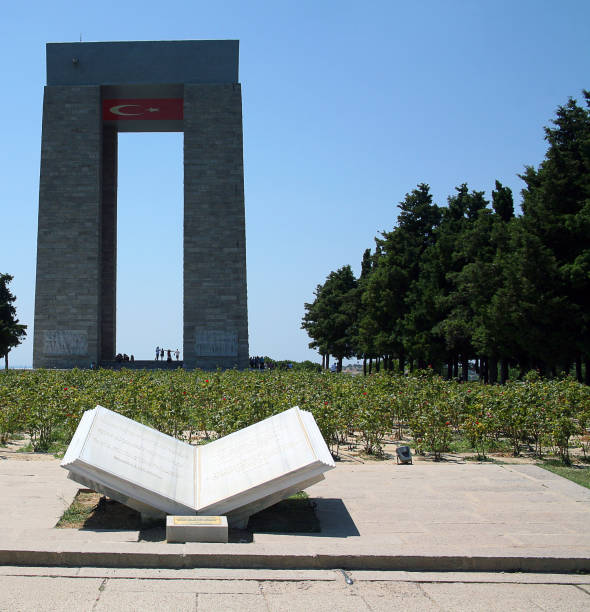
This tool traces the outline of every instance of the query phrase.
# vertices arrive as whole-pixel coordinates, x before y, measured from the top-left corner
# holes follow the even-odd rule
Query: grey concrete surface
[[[76,574],[68,575],[68,568],[22,567],[0,567],[0,611],[149,610],[159,608],[172,611],[183,610],[198,612],[216,610],[312,611],[316,610],[389,611],[394,609],[415,610],[585,610],[590,609],[590,576],[517,574],[493,574],[380,572],[377,581],[373,572],[352,572],[353,584],[347,584],[339,571],[309,571],[305,572],[224,570],[224,577],[211,578],[205,570],[170,570],[112,569],[106,577],[103,568],[85,568],[85,575],[71,568]]]
[[[102,258],[100,225],[102,196],[101,169],[102,134],[101,93],[99,86],[89,87],[46,87],[44,92],[40,176],[33,358],[34,367],[70,368],[75,367],[89,367],[91,361],[98,362],[100,355],[100,338],[101,274]]]
[[[151,85],[158,83],[172,84],[183,83],[234,83],[238,81],[239,56],[239,40],[185,40],[181,41],[134,41],[67,43],[46,43],[47,85],[70,85],[138,84]]]
[[[415,464],[407,467],[390,464],[340,465],[307,491],[315,501],[322,529],[320,534],[254,534],[253,542],[166,544],[164,529],[143,540],[139,531],[54,530],[53,526],[64,508],[69,504],[77,489],[56,461],[20,461],[0,459],[0,563],[75,567],[218,568],[305,570],[339,568],[354,570],[501,571],[557,572],[590,570],[590,491],[542,469],[528,465]]]
[[[25,533],[31,530],[39,530],[44,534],[48,535],[55,531],[54,526],[70,503],[80,487],[67,478],[67,473],[59,467],[59,462],[53,459],[29,461],[4,459],[0,461],[0,548],[12,533]]]
[[[248,337],[243,146],[241,85],[237,84],[203,85],[184,84],[184,180],[183,271],[183,353],[184,367],[214,370],[218,367],[243,369],[248,367],[249,352]],[[224,340],[204,351],[198,337],[208,333],[221,334],[232,341]]]

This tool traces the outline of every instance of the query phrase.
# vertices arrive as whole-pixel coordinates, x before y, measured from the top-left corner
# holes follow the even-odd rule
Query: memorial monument
[[[205,445],[193,446],[102,407],[98,406],[84,413],[61,464],[69,473],[68,478],[139,511],[145,516],[157,518],[167,515],[225,515],[231,527],[246,527],[249,516],[323,479],[323,473],[336,466],[312,414],[295,407]]]
[[[116,291],[117,141],[119,132],[183,131],[184,137],[183,359],[186,368],[248,367],[248,343],[241,89],[238,80],[238,40],[218,41],[180,41],[47,44],[47,83],[44,94],[40,178],[33,366],[56,368],[88,367],[90,363],[113,359],[116,352]],[[141,215],[141,202],[136,202],[137,211]]]

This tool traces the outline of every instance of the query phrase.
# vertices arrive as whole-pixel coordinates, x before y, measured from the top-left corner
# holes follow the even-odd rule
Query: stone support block
[[[168,515],[166,518],[166,538],[168,543],[205,542],[228,543],[228,524],[226,516],[180,516]]]
[[[38,224],[37,269],[33,366],[38,367],[87,367],[91,361],[98,361],[100,348],[101,256],[101,240],[102,124],[100,102],[100,86],[47,86],[44,95]]]
[[[184,85],[184,361],[185,367],[209,369],[238,367],[246,368],[248,364],[248,345],[244,193],[241,94],[240,84]]]

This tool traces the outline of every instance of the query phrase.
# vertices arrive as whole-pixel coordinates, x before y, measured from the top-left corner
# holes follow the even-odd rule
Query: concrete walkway
[[[590,610],[590,576],[586,575],[386,572],[348,572],[349,583],[341,572],[334,570],[139,570],[127,569],[14,567],[0,566],[0,611],[62,612],[74,610],[82,612],[101,612],[160,610],[196,612],[219,611],[305,612],[334,610],[360,612],[401,610],[416,611],[521,611],[544,610],[553,612]]]
[[[255,534],[253,542],[222,544],[168,544],[164,542],[140,541],[138,531],[59,530],[52,528],[65,508],[71,503],[77,489],[56,460],[36,461],[0,459],[0,564],[88,567],[181,568],[239,568],[300,569],[346,568],[352,570],[501,571],[556,572],[590,570],[590,491],[532,465],[450,464],[419,463],[403,466],[388,464],[340,465],[326,475],[326,480],[307,490],[316,501],[322,533],[301,535]]]

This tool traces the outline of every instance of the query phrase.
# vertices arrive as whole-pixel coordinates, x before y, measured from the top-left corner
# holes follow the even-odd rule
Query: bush
[[[539,378],[500,386],[445,381],[430,370],[407,376],[379,373],[368,377],[341,375],[306,370],[187,372],[179,369],[174,371],[98,370],[4,372],[0,377],[0,442],[4,443],[16,432],[29,432],[34,450],[48,450],[56,439],[66,444],[73,434],[84,411],[99,404],[179,438],[195,442],[228,434],[296,405],[313,413],[322,434],[336,457],[344,444],[360,439],[365,452],[380,456],[386,436],[400,438],[407,427],[413,436],[417,453],[430,453],[438,461],[456,436],[465,436],[479,456],[483,457],[507,438],[514,454],[518,454],[525,445],[533,445],[535,454],[541,456],[544,444],[551,444],[564,463],[570,462],[569,447],[578,436],[582,444],[588,444],[587,429],[590,419],[590,389],[570,379],[546,381]]]

